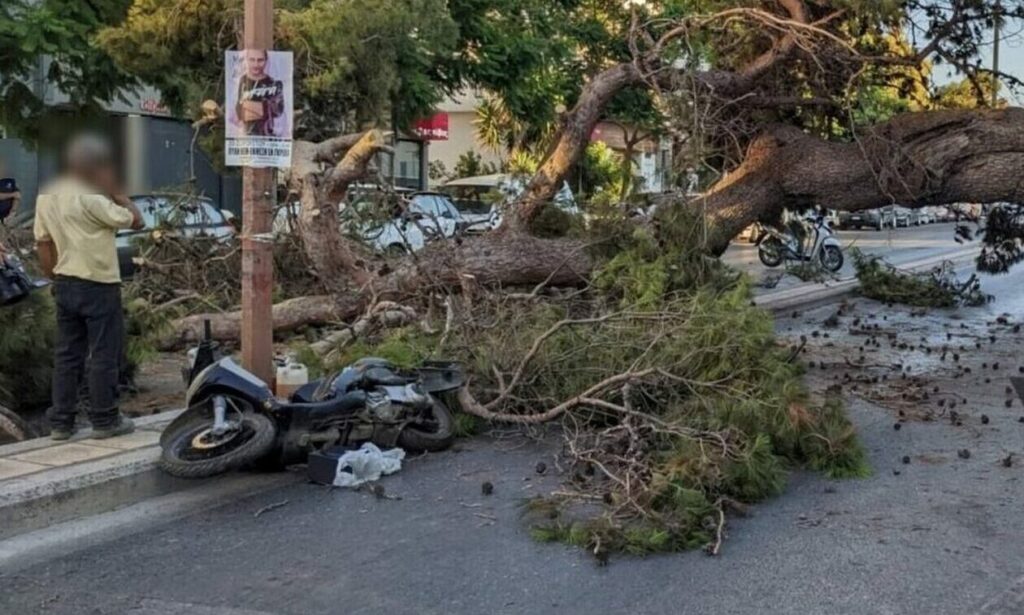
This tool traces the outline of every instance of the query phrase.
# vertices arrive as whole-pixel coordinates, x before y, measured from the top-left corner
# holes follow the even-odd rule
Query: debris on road
[[[334,476],[330,484],[339,487],[357,487],[365,483],[377,481],[383,476],[392,474],[400,470],[406,452],[400,448],[395,448],[383,451],[372,443],[366,442],[359,449],[347,451],[338,456],[334,468]],[[380,487],[382,495],[384,487]]]
[[[286,499],[281,501],[269,504],[261,508],[254,513],[254,518],[258,518],[263,514],[268,512],[282,507],[288,504],[290,500]]]
[[[909,272],[900,270],[878,256],[867,255],[854,247],[851,252],[860,288],[860,293],[866,297],[889,303],[899,303],[912,306],[932,307],[979,306],[991,301],[992,297],[981,291],[979,278],[973,274],[963,283],[958,280],[951,262],[947,262],[926,272]]]

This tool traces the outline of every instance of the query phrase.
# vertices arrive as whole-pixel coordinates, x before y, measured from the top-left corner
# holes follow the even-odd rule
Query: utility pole
[[[271,225],[276,188],[275,181],[275,169],[243,167],[242,219],[242,304],[241,345],[243,366],[273,388],[274,369],[272,364],[273,346],[273,328],[271,294],[273,283],[273,271]],[[273,46],[273,0],[244,0],[244,45],[246,49],[272,50]]]
[[[999,67],[999,58],[1001,27],[1001,2],[997,0],[994,7],[995,16],[994,19],[994,41],[992,77],[992,95],[991,104],[992,108],[996,108],[998,103],[998,99],[999,81],[998,77]]]

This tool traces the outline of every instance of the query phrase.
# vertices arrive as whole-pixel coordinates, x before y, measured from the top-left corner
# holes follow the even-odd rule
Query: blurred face
[[[247,50],[245,53],[245,59],[247,76],[253,80],[258,80],[264,77],[266,68],[267,58],[265,51],[259,50]]]
[[[118,180],[116,171],[113,164],[102,164],[96,168],[94,172],[97,183],[102,186],[114,186],[118,185]]]

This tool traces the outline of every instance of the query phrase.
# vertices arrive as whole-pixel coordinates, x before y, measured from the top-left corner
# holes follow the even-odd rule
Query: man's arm
[[[56,247],[52,240],[36,241],[36,248],[39,258],[41,268],[45,277],[52,279],[54,278],[54,271],[58,258]]]
[[[50,205],[50,197],[44,194],[37,197],[35,216],[33,226],[33,233],[36,243],[36,249],[39,256],[40,266],[45,276],[52,279],[54,275],[54,269],[58,261],[58,254],[47,224],[45,216]]]
[[[126,209],[131,213],[133,218],[131,226],[132,230],[141,230],[144,226],[144,221],[140,212],[134,202],[129,198],[122,194],[112,195],[111,199],[118,205]]]

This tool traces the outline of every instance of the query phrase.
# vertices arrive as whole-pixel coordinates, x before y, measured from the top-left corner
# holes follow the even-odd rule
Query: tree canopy
[[[105,51],[94,44],[94,35],[103,25],[121,22],[132,0],[6,0],[0,4],[0,124],[13,135],[34,138],[44,137],[43,129],[59,127],[61,118],[93,115],[99,112],[103,103],[114,100],[122,89],[138,84],[135,77],[120,69]],[[45,91],[64,93],[67,99],[58,110],[46,105]],[[36,83],[35,71],[42,65],[47,83]]]

